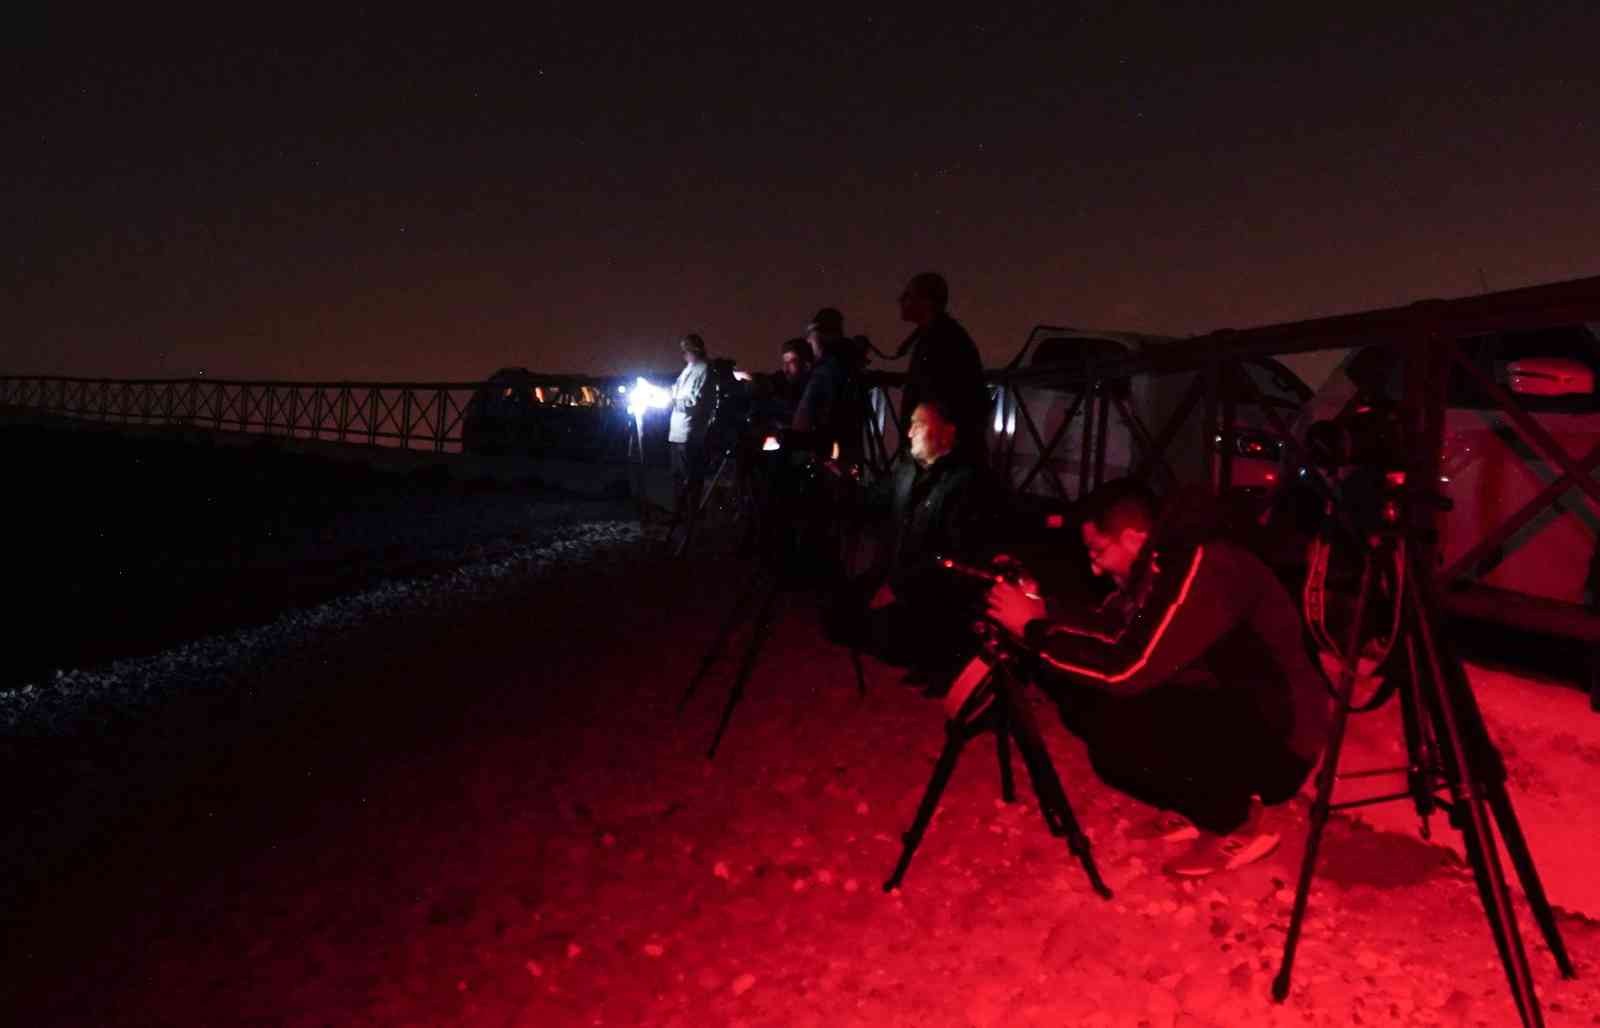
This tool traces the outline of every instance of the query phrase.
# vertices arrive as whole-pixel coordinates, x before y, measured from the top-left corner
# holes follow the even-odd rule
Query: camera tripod
[[[755,501],[748,494],[746,484],[738,482],[738,457],[734,446],[729,446],[720,454],[715,471],[704,481],[697,496],[690,495],[685,498],[682,518],[683,536],[676,547],[671,547],[671,538],[679,526],[676,519],[668,531],[668,543],[674,557],[681,558],[686,556],[699,529],[703,524],[707,509],[721,485],[733,491],[734,512],[732,521],[736,525],[746,517]]]
[[[986,639],[988,654],[973,659],[957,678],[947,699],[946,740],[912,823],[904,835],[902,854],[883,888],[886,893],[899,886],[934,815],[963,749],[975,737],[991,730],[995,735],[1002,801],[1015,802],[1010,746],[1014,742],[1029,776],[1045,823],[1051,835],[1065,839],[1069,851],[1080,861],[1096,893],[1109,900],[1112,894],[1097,872],[1088,841],[1074,815],[1032,713],[1023,698],[1021,685],[1012,675],[1009,664],[1012,658],[999,652],[991,635]]]
[[[776,617],[780,596],[795,587],[783,570],[758,565],[745,584],[679,701],[677,713],[681,715],[709,671],[721,656],[731,639],[746,620],[754,621],[736,674],[724,703],[716,730],[706,754],[707,760],[714,759],[735,709],[739,705]],[[859,694],[865,696],[865,676],[859,651],[852,647],[849,651]]]
[[[1449,640],[1442,637],[1427,569],[1407,547],[1403,530],[1376,530],[1367,536],[1360,587],[1343,654],[1344,668],[1338,683],[1338,704],[1317,782],[1308,835],[1279,972],[1272,985],[1274,999],[1285,999],[1323,831],[1331,811],[1410,798],[1418,811],[1423,837],[1428,837],[1428,816],[1441,808],[1462,837],[1479,896],[1524,1027],[1537,1028],[1543,1021],[1495,838],[1503,842],[1543,936],[1563,977],[1572,978],[1574,971],[1506,788],[1506,771],[1501,755],[1490,739],[1464,669]],[[1379,568],[1395,568],[1395,628],[1392,642],[1406,655],[1407,664],[1394,679],[1400,698],[1407,762],[1405,792],[1335,804],[1332,799],[1356,675],[1362,622]],[[1390,772],[1357,772],[1350,778]],[[1380,694],[1368,708],[1384,701]]]

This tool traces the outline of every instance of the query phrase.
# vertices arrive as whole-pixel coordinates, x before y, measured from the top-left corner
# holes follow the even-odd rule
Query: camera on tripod
[[[1448,511],[1450,502],[1425,481],[1408,480],[1408,470],[1432,465],[1417,450],[1417,410],[1370,404],[1309,427],[1305,440],[1315,462],[1333,473],[1323,526],[1312,545],[1304,595],[1304,615],[1334,689],[1334,719],[1318,776],[1308,835],[1273,996],[1280,1001],[1286,998],[1322,834],[1332,810],[1409,797],[1427,839],[1431,814],[1442,809],[1459,832],[1522,1024],[1529,1028],[1543,1022],[1499,853],[1503,843],[1545,942],[1564,978],[1574,971],[1507,791],[1505,765],[1485,726],[1466,671],[1439,614],[1425,544],[1433,540],[1413,511],[1424,504]],[[1406,763],[1388,772],[1405,776],[1404,792],[1336,804],[1332,801],[1347,717],[1382,705],[1398,692]],[[1358,680],[1386,667],[1390,680],[1360,704],[1351,696]],[[1329,613],[1337,602],[1345,624],[1331,627]]]
[[[1314,463],[1332,473],[1338,487],[1327,511],[1330,521],[1344,520],[1344,527],[1364,534],[1408,532],[1427,540],[1432,534],[1411,522],[1409,507],[1421,505],[1449,511],[1451,503],[1442,493],[1410,478],[1406,469],[1413,456],[1414,441],[1400,409],[1386,404],[1364,404],[1338,417],[1313,423],[1306,431],[1306,447]]]
[[[985,618],[978,618],[971,627],[981,650],[955,676],[944,698],[945,711],[948,718],[965,722],[980,716],[992,701],[989,689],[996,666],[1012,664],[1021,653],[1005,631]],[[940,555],[934,558],[937,567],[985,587],[1005,582],[1020,586],[1030,598],[1038,598],[1037,585],[1020,563],[1009,562],[988,570]]]

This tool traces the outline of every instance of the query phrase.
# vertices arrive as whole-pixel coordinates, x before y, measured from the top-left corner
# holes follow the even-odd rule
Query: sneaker
[[[1204,832],[1181,854],[1165,863],[1164,869],[1167,874],[1182,878],[1198,878],[1238,869],[1261,860],[1276,850],[1281,838],[1280,833],[1247,827],[1225,837]]]
[[[1162,811],[1152,817],[1136,823],[1130,827],[1127,833],[1128,838],[1135,841],[1158,841],[1169,844],[1191,842],[1199,838],[1200,832],[1196,826],[1182,815],[1174,811]]]

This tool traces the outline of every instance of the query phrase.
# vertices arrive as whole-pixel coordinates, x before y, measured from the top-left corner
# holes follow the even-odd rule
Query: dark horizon
[[[1045,4],[961,22],[816,7],[781,12],[629,13],[551,7],[507,23],[416,32],[354,18],[277,41],[204,39],[191,27],[154,37],[148,25],[104,28],[99,38],[45,15],[8,43],[7,295],[9,312],[0,373],[229,378],[478,379],[504,365],[593,374],[672,366],[677,336],[698,330],[717,353],[760,371],[818,307],[831,304],[886,351],[905,335],[893,300],[911,273],[936,268],[950,279],[953,306],[992,366],[1010,358],[1034,323],[1187,335],[1600,274],[1600,138],[1592,54],[1600,10],[1577,1],[1521,7],[1484,2],[1399,17],[1380,4],[1353,4],[1322,20],[1260,3],[1224,16],[1163,12],[1147,3],[1104,14]]]

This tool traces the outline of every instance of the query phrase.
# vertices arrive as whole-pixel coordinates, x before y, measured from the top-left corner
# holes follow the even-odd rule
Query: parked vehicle
[[[536,375],[522,367],[497,370],[474,394],[462,419],[462,444],[464,453],[488,456],[516,455],[592,459],[626,456],[628,417],[616,391],[617,385],[610,380]]]
[[[1077,387],[1043,382],[993,388],[994,417],[990,435],[992,463],[1018,490],[1074,498],[1100,481],[1135,473],[1151,455],[1152,447],[1194,383],[1195,371],[1108,380],[1096,399],[1080,401]],[[1223,381],[1219,393],[1219,406],[1232,397],[1235,415],[1232,433],[1204,425],[1204,404],[1195,403],[1162,450],[1154,480],[1159,486],[1166,477],[1183,483],[1206,482],[1208,447],[1228,447],[1232,491],[1263,498],[1276,480],[1285,444],[1254,397],[1237,382]],[[1067,369],[1090,362],[1098,364],[1144,355],[1155,349],[1183,345],[1182,339],[1133,333],[1037,327],[1009,369]],[[1252,384],[1288,425],[1312,393],[1294,372],[1274,358],[1257,358],[1243,365]],[[1122,413],[1124,409],[1140,423],[1135,428]]]

